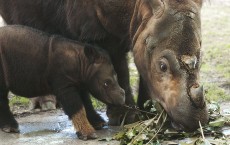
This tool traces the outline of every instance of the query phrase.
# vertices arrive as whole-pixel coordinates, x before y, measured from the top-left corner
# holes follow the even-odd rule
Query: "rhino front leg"
[[[69,87],[68,88],[60,89],[55,94],[57,98],[57,99],[61,104],[65,113],[67,114],[72,121],[74,127],[77,131],[78,138],[84,140],[97,138],[97,136],[94,129],[89,122],[87,118],[85,108],[82,101],[81,97],[75,87]]]
[[[11,112],[8,103],[9,105],[9,101],[7,97],[8,93],[8,92],[9,91],[5,90],[0,89],[0,127],[2,130],[3,131],[8,133],[13,132],[19,132],[18,125],[17,121],[16,121]]]
[[[102,117],[96,112],[92,104],[92,101],[91,101],[89,93],[86,91],[82,91],[80,92],[81,98],[82,99],[86,112],[87,118],[92,126],[95,128],[93,129],[99,130],[103,128],[106,124],[106,123]]]
[[[140,109],[144,110],[144,104],[146,101],[151,99],[147,89],[146,83],[144,81],[141,77],[140,75],[139,88],[139,92],[137,102],[137,104]]]
[[[73,115],[71,119],[72,119],[73,124],[76,130],[78,130],[77,134],[79,139],[86,140],[90,139],[94,139],[98,138],[97,134],[96,134],[94,129],[90,124],[87,118],[86,117],[86,112],[84,106],[82,106],[82,108]]]

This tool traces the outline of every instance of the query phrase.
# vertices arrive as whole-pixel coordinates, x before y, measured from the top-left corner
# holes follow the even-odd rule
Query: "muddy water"
[[[103,139],[113,136],[119,129],[119,127],[107,127],[102,130],[96,132],[100,138],[96,140],[84,141],[79,140],[71,123],[68,119],[68,117],[60,110],[54,110],[56,111],[41,112],[33,114],[26,114],[18,116],[16,116],[16,118],[20,126],[19,125],[20,131],[20,133],[10,134],[0,131],[0,145],[56,145],[68,145],[72,144],[89,145],[116,145],[120,143],[116,141],[108,141],[110,142],[103,141],[99,141],[99,139]],[[105,113],[102,113],[102,115],[106,119]]]

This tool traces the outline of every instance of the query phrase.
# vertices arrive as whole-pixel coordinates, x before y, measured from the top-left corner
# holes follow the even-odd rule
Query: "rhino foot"
[[[10,126],[6,126],[2,128],[2,132],[3,131],[7,133],[19,133],[19,129],[17,128],[12,127]]]
[[[4,115],[4,113],[0,112],[0,114],[2,113],[3,115],[0,115],[0,125],[0,129],[5,132],[8,133],[12,133],[10,132],[14,133],[18,133],[19,131],[18,123],[17,122],[13,116],[14,115],[10,112],[7,113],[7,111]]]
[[[75,133],[77,134],[78,138],[85,141],[90,139],[94,139],[98,138],[97,134],[96,133],[84,134],[83,134],[79,132]]]
[[[50,101],[46,101],[48,102],[45,102],[42,104],[41,105],[42,110],[46,111],[47,110],[55,110],[56,108],[56,103]]]
[[[107,123],[104,121],[100,121],[102,122],[97,122],[92,124],[93,128],[96,130],[100,130],[105,126],[107,126]]]

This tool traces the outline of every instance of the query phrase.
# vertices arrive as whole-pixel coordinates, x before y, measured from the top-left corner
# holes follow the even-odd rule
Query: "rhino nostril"
[[[120,91],[121,96],[125,96],[125,92],[122,88]]]
[[[198,85],[193,85],[190,89],[190,93],[192,101],[199,107],[203,107],[204,105],[204,99],[205,101],[204,96],[203,86],[198,86],[200,85],[196,86]]]
[[[196,83],[196,84],[193,85],[192,88],[196,88],[200,87],[200,85]]]

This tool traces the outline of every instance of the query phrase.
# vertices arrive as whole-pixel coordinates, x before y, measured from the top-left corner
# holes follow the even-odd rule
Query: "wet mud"
[[[16,116],[16,120],[19,122],[20,133],[5,133],[0,130],[0,145],[56,145],[64,145],[62,144],[69,145],[73,144],[86,145],[116,145],[120,143],[117,141],[99,141],[103,139],[108,139],[112,137],[116,133],[119,131],[119,127],[109,127],[107,126],[101,130],[97,131],[99,139],[86,141],[79,140],[73,127],[71,122],[68,118],[63,112],[62,110],[52,110],[54,111],[41,112],[31,113],[27,113],[21,114]],[[104,112],[100,114],[106,119],[107,118]]]

